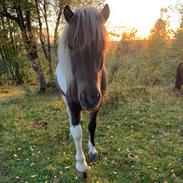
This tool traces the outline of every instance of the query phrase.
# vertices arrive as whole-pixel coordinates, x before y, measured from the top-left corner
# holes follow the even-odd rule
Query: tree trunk
[[[20,7],[16,7],[16,11],[19,19],[19,22],[18,22],[21,32],[21,33],[26,50],[28,56],[32,63],[32,67],[35,72],[36,72],[38,79],[40,88],[40,92],[45,92],[46,90],[46,82],[42,67],[41,66],[38,55],[37,50],[36,42],[35,42],[31,28],[30,12],[28,11],[26,11],[26,24],[25,24],[22,12]]]
[[[42,9],[39,1],[38,0],[34,0],[36,5],[36,11],[38,19],[39,29],[39,36],[41,44],[45,57],[48,62],[49,72],[51,80],[52,82],[53,80],[53,71],[52,66],[51,53],[50,36],[48,23],[47,16],[47,10],[46,8],[47,2],[44,0],[43,3],[41,3],[43,7],[43,9]],[[42,26],[41,14],[40,11],[42,11],[42,14],[44,18],[46,26],[47,36],[47,45],[45,44],[46,40],[45,42]]]
[[[40,92],[45,92],[46,90],[46,82],[42,68],[40,63],[38,59],[39,58],[35,59],[32,59],[33,67],[34,70],[37,74],[39,82],[40,88]]]
[[[23,10],[19,3],[15,3],[17,2],[13,3],[13,9],[15,9],[17,16],[13,15],[11,15],[8,11],[6,6],[4,5],[2,6],[2,10],[0,11],[0,15],[1,15],[10,19],[16,22],[18,25],[20,29],[22,37],[27,54],[28,58],[30,59],[32,63],[32,67],[35,72],[36,72],[38,79],[40,87],[40,92],[45,92],[46,90],[46,82],[43,71],[41,65],[39,61],[39,57],[38,56],[36,43],[34,39],[31,23],[31,16],[30,9],[26,9],[24,16],[22,11]]]
[[[46,1],[47,0],[44,0],[44,4],[43,7],[44,11],[43,15],[45,20],[47,35],[47,45],[48,43],[47,48],[48,62],[49,67],[49,71],[51,79],[52,82],[53,80],[53,71],[52,67],[51,52],[50,37],[49,29],[47,16]]]
[[[63,3],[61,0],[59,4],[59,9],[58,13],[55,27],[54,32],[54,47],[56,55],[57,55],[57,47],[58,43],[57,45],[58,37],[58,31],[60,23],[62,13],[63,7]]]

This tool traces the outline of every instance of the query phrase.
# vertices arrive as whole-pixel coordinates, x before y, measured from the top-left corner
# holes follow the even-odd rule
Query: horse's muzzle
[[[101,99],[101,95],[100,92],[97,91],[96,93],[92,93],[92,95],[85,92],[83,92],[81,93],[79,98],[80,104],[83,109],[88,111],[92,111],[97,110],[98,106],[99,107]]]

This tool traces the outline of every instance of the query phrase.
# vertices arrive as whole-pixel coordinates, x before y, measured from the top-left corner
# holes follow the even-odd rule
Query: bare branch
[[[60,25],[61,15],[62,17],[63,3],[64,5],[63,1],[59,1],[59,8],[56,21],[54,32],[54,47],[57,55],[57,50],[56,52],[57,48],[57,44],[58,36],[58,30]]]

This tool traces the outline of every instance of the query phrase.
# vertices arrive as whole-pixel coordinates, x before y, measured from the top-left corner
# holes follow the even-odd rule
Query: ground
[[[90,164],[91,168],[86,182],[93,183],[111,183],[154,182],[163,182],[161,183],[174,182],[179,183],[183,182],[183,99],[183,95],[173,92],[171,87],[156,86],[152,87],[140,87],[123,88],[120,93],[110,92],[105,104],[98,116],[96,136],[96,147],[100,154],[100,159],[94,163]],[[5,183],[13,182],[30,183],[53,183],[62,182],[66,183],[83,182],[77,178],[75,172],[75,147],[72,139],[68,138],[69,124],[64,104],[61,97],[58,93],[49,91],[47,94],[38,95],[35,91],[26,87],[1,87],[0,93],[0,182]],[[87,156],[87,143],[88,139],[87,122],[88,116],[85,112],[82,124],[84,132],[83,143],[85,153]]]

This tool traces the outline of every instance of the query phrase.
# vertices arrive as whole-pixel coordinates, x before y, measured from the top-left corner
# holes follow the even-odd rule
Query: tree
[[[147,73],[149,73],[149,76],[148,81],[150,81],[152,85],[153,84],[159,83],[162,77],[163,72],[161,71],[167,67],[167,58],[170,45],[170,36],[171,32],[169,26],[169,17],[165,14],[167,13],[167,9],[161,9],[160,13],[160,17],[155,23],[153,28],[151,29],[150,34],[148,38],[148,43],[146,51],[146,61],[145,66],[147,69]]]
[[[0,16],[0,35],[1,33],[0,40],[0,66],[1,64],[0,70],[0,74],[1,78],[6,75],[5,80],[9,80],[10,78],[11,82],[12,82],[16,84],[20,84],[24,81],[22,79],[22,75],[20,72],[20,64],[18,61],[18,59],[20,51],[18,47],[18,44],[20,44],[20,39],[17,39],[19,32],[17,32],[18,29],[14,22],[13,22],[5,17]]]
[[[124,55],[127,54],[134,52],[136,49],[137,41],[136,43],[137,39],[137,29],[131,29],[133,30],[126,31],[122,33],[121,44],[120,48],[120,52]]]
[[[53,54],[52,49],[52,39],[53,41],[53,45],[56,53],[59,34],[60,28],[63,21],[62,12],[63,8],[67,3],[73,7],[80,5],[86,5],[91,4],[99,6],[102,4],[103,0],[76,0],[78,1],[72,0],[71,1],[65,0],[6,0],[2,0],[0,3],[0,16],[5,18],[15,23],[19,29],[24,45],[27,55],[32,64],[32,67],[38,77],[40,87],[40,91],[46,91],[46,82],[42,67],[40,58],[38,52],[39,43],[38,38],[39,38],[44,55],[48,63],[48,68],[51,80],[53,81],[52,54]]]
[[[39,30],[39,36],[41,44],[45,57],[48,62],[49,69],[49,73],[52,81],[53,81],[53,70],[52,66],[51,51],[50,34],[48,22],[48,2],[46,0],[42,1],[34,0],[35,4],[36,11],[38,20]],[[42,28],[43,21],[41,17],[43,17],[46,28],[46,36],[45,35],[43,32],[43,26]],[[46,39],[44,38],[46,37]]]
[[[0,6],[0,15],[8,18],[9,19],[15,21],[18,26],[20,30],[23,42],[28,56],[32,63],[32,67],[33,69],[36,73],[38,77],[40,88],[40,92],[45,92],[46,88],[46,82],[42,67],[41,66],[38,54],[36,40],[34,36],[32,22],[31,15],[32,17],[31,11],[32,13],[32,8],[33,6],[31,2],[27,0],[23,0],[19,1],[11,1],[5,2],[7,1],[2,2]]]
[[[175,33],[174,39],[172,47],[173,51],[175,56],[182,60],[183,58],[183,3],[179,3],[177,9],[179,13],[181,18],[180,20],[180,24],[176,32]]]
[[[154,49],[154,52],[156,48],[157,51],[160,50],[159,48],[164,48],[164,47],[166,48],[169,38],[170,40],[169,20],[164,20],[163,17],[164,13],[166,13],[166,9],[161,9],[161,16],[156,22],[153,28],[151,29],[150,34],[148,40],[149,38],[148,44],[149,48]]]

